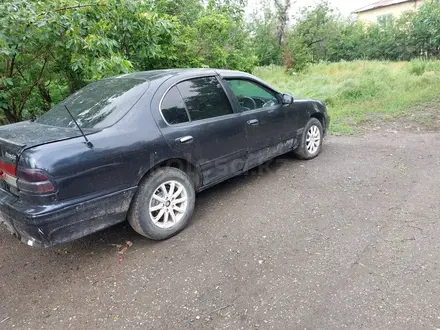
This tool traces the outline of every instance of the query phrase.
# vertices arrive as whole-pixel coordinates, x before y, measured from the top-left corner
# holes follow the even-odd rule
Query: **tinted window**
[[[163,99],[161,107],[162,113],[166,121],[170,124],[177,124],[187,122],[189,121],[188,115],[185,106],[181,97],[176,87],[172,87],[168,92]]]
[[[180,92],[183,98],[189,113],[191,121],[199,120],[214,117],[225,115],[233,113],[230,103],[221,85],[215,77],[208,77],[206,78],[199,78],[183,82],[177,85]]]
[[[65,109],[64,104],[66,105],[78,123],[83,128],[101,128],[111,126],[124,116],[139,99],[148,86],[144,80],[129,78],[113,78],[102,80],[88,85],[70,96],[65,100],[54,107],[35,121],[42,124],[63,127],[75,127],[74,122]]]
[[[250,110],[257,109],[265,107],[269,107],[279,103],[276,97],[276,94],[253,82],[245,80],[231,80],[226,81],[239,101],[241,106],[246,110]]]

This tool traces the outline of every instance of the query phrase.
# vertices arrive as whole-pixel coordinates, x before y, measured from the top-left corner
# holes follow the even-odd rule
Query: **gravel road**
[[[45,250],[32,249],[18,242],[4,228],[0,228],[0,329],[353,329],[438,329],[440,323],[440,133],[371,132],[361,137],[328,137],[321,156],[307,163],[285,156],[199,194],[193,221],[185,231],[166,242],[152,242],[137,235],[125,223],[67,245]],[[133,242],[119,263],[117,245]]]

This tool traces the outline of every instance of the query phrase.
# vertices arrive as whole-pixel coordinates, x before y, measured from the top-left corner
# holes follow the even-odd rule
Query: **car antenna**
[[[79,130],[84,138],[86,142],[86,146],[91,149],[93,148],[93,144],[89,141],[79,125],[76,121],[74,117],[71,113],[66,105],[67,104],[63,104],[70,116],[74,122],[76,126]]]

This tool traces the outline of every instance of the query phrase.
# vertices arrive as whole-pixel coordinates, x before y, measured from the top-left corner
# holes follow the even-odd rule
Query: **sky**
[[[378,0],[329,0],[330,4],[335,8],[339,10],[342,14],[346,15],[350,15],[351,12],[355,10],[363,7],[369,4],[376,2]],[[315,1],[300,0],[296,0],[295,4],[292,7],[291,12],[294,13],[300,8],[313,4]],[[256,8],[258,8],[258,4],[261,0],[248,0],[248,12],[252,12]]]

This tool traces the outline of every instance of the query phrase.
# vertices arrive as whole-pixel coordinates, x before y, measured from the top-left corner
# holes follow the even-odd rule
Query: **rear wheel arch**
[[[201,184],[202,180],[201,174],[197,167],[191,162],[183,158],[172,158],[170,159],[164,160],[160,162],[153,167],[145,173],[144,173],[139,182],[140,183],[151,173],[161,168],[170,167],[179,169],[187,174],[190,178],[194,185],[194,189],[197,191]]]

